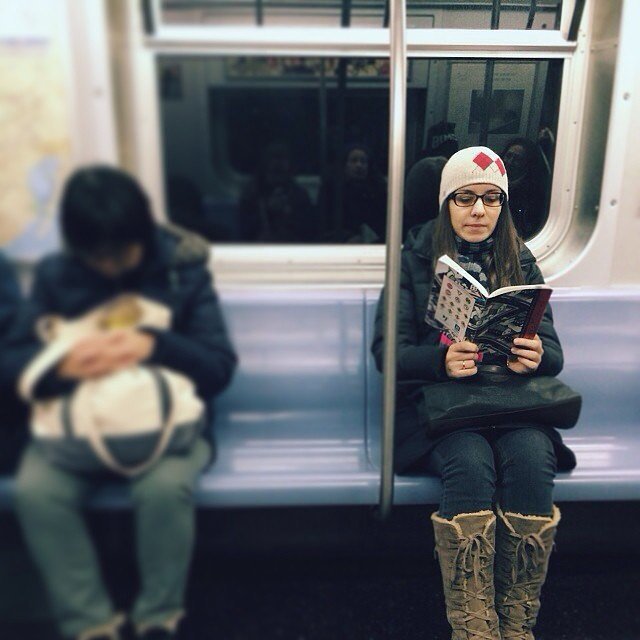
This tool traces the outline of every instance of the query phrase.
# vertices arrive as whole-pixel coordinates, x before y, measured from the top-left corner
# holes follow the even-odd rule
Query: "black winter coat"
[[[121,293],[136,293],[165,305],[173,311],[171,329],[154,331],[156,342],[149,363],[163,366],[182,373],[192,380],[203,400],[208,401],[227,386],[235,368],[237,359],[229,340],[218,301],[207,266],[209,246],[196,235],[176,229],[171,230],[158,228],[152,246],[147,248],[143,262],[140,267],[118,280],[105,278],[72,256],[65,253],[56,254],[43,260],[37,267],[30,300],[25,304],[10,333],[0,367],[1,382],[14,385],[24,367],[42,347],[35,333],[35,323],[42,315],[55,314],[68,318],[77,317]],[[76,383],[61,378],[53,371],[37,385],[35,396],[41,398],[65,395],[72,390]]]
[[[395,468],[398,473],[416,468],[416,463],[422,462],[431,450],[442,438],[428,438],[425,429],[419,425],[417,410],[410,397],[417,387],[448,381],[444,363],[446,351],[440,344],[440,332],[424,322],[427,304],[433,277],[432,220],[410,232],[402,252],[401,278],[399,295],[397,361],[397,406],[395,440]],[[543,344],[544,352],[540,366],[534,375],[556,376],[563,368],[563,352],[554,327],[551,308],[548,304],[538,332]],[[382,371],[384,346],[383,323],[383,290],[379,301],[375,321],[374,338],[371,349],[378,370]],[[540,427],[554,442],[559,469],[571,469],[576,465],[575,456],[562,442],[561,436],[556,430]],[[544,283],[544,279],[531,252],[523,245],[520,257],[521,266],[526,284]]]
[[[14,469],[22,449],[27,439],[27,430],[26,425],[27,409],[25,405],[19,401],[15,387],[8,379],[0,386],[0,473],[10,472]],[[23,300],[16,276],[11,266],[4,257],[0,255],[0,360],[6,351],[6,342],[15,318],[19,312]]]

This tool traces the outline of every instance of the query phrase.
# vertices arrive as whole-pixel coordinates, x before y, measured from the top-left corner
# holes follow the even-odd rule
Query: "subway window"
[[[386,226],[389,99],[389,62],[387,58],[231,57],[159,56],[158,61],[158,90],[160,95],[166,204],[171,221],[194,230],[217,243],[360,244],[384,244]],[[479,60],[414,58],[408,63],[405,214],[404,231],[436,215],[438,182],[444,161],[458,148],[481,143],[502,153],[510,175],[510,205],[519,233],[528,240],[544,226],[548,212],[562,70],[562,60]]]
[[[161,7],[161,18],[166,25],[247,26],[291,26],[381,28],[388,27],[389,17],[389,0],[211,0],[207,1],[163,0]],[[493,28],[514,29],[559,29],[562,0],[511,0],[499,3],[499,13],[493,12],[494,0],[476,0],[452,2],[448,0],[407,0],[406,5],[408,28],[454,28],[487,29],[492,28],[492,14],[494,18]]]
[[[339,58],[240,58],[161,59],[159,65],[165,169],[166,197],[170,218],[218,242],[299,243],[384,243],[387,192],[385,172],[388,152],[389,59]]]

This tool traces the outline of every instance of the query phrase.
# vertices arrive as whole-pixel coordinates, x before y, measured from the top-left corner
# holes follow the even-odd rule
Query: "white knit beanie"
[[[439,199],[440,208],[447,198],[458,189],[474,183],[482,183],[494,185],[501,189],[508,196],[508,179],[503,161],[496,153],[487,147],[477,146],[462,149],[454,154],[444,166],[441,177]]]

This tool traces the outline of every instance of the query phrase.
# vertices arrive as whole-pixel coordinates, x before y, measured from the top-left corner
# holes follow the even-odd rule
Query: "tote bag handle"
[[[129,466],[121,464],[111,452],[95,421],[88,423],[87,439],[94,453],[106,467],[119,474],[129,477],[140,475],[151,467],[162,457],[170,443],[175,430],[175,405],[171,393],[171,388],[164,374],[159,369],[148,369],[153,378],[161,405],[161,417],[162,423],[157,442],[154,449],[146,461]],[[62,412],[63,425],[67,436],[72,437],[74,432],[71,414],[72,395],[64,400]]]

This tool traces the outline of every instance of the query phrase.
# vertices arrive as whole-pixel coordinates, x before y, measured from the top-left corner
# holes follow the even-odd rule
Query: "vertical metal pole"
[[[327,138],[328,134],[327,115],[327,94],[326,71],[327,58],[321,58],[320,63],[319,105],[320,116],[319,137],[320,159],[320,166],[321,176],[325,179],[327,175]]]
[[[483,105],[479,139],[479,144],[486,146],[488,137],[492,105],[494,67],[495,63],[494,60],[487,60],[485,68],[485,74],[483,94]],[[501,4],[501,0],[493,0],[491,18],[491,30],[499,29]]]
[[[500,16],[501,4],[501,0],[493,0],[491,19],[491,30],[499,29]]]
[[[530,7],[528,15],[526,29],[528,30],[532,29],[533,24],[537,8],[536,5],[536,0],[530,0]]]
[[[153,35],[155,31],[154,11],[151,0],[142,0],[141,6],[142,14],[142,19],[144,30],[146,35]]]
[[[344,201],[344,182],[342,178],[344,174],[344,157],[346,122],[346,102],[347,70],[349,59],[341,57],[338,62],[337,73],[336,106],[337,115],[336,120],[337,128],[336,144],[334,150],[334,161],[337,172],[334,192],[333,225],[333,230],[339,230],[343,229],[344,221],[344,209],[343,205]]]
[[[379,514],[382,519],[389,515],[393,501],[394,431],[396,380],[396,357],[402,225],[405,154],[406,91],[407,75],[406,42],[406,9],[404,0],[390,0],[390,125],[388,201],[384,312],[384,367],[382,456]]]
[[[341,25],[343,27],[349,27],[351,23],[351,0],[342,0]]]
[[[568,31],[567,38],[569,41],[573,41],[577,40],[579,29],[584,11],[586,0],[577,0]]]
[[[487,145],[492,107],[493,81],[495,62],[492,58],[485,63],[485,74],[482,104],[483,105],[479,140],[479,144],[485,146]]]

